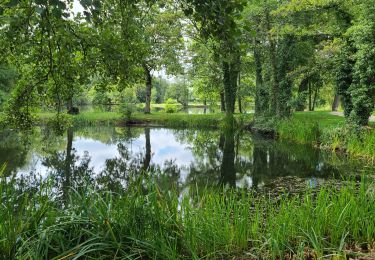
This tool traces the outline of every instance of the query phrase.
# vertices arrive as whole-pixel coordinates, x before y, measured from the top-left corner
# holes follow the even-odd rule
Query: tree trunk
[[[268,100],[266,92],[263,88],[262,64],[258,48],[259,42],[255,39],[254,40],[254,58],[256,73],[256,84],[255,105],[255,116],[266,113],[268,108]]]
[[[72,115],[76,115],[79,114],[79,109],[78,107],[74,107],[73,104],[73,98],[72,96],[68,98],[67,103],[67,113]]]
[[[242,101],[240,96],[238,96],[238,103],[239,113],[241,113],[242,115],[243,111],[242,106]]]
[[[225,106],[225,98],[224,91],[221,91],[220,94],[221,108],[221,112],[225,112],[226,111]]]
[[[151,72],[147,65],[145,63],[143,66],[145,75],[146,83],[146,96],[145,107],[145,111],[144,109],[145,114],[149,114],[151,111],[151,101],[152,77]]]
[[[224,88],[225,102],[225,106],[226,114],[229,115],[233,115],[233,114],[235,110],[235,105],[237,90],[237,86],[238,74],[241,72],[239,71],[240,65],[240,57],[241,56],[237,55],[236,56],[231,62],[224,61],[223,64],[223,72]]]
[[[239,113],[243,114],[241,113],[243,113],[242,107],[241,92],[241,76],[239,72],[238,77],[238,95],[237,93],[238,99],[238,103]]]
[[[339,107],[340,100],[340,96],[336,93],[332,104],[332,111],[337,112]]]
[[[72,97],[69,97],[67,101],[67,108],[68,114],[71,110],[72,112],[73,104]]]
[[[308,83],[307,79],[303,79],[299,85],[298,90],[298,97],[299,101],[296,107],[295,108],[296,111],[304,111],[306,108],[306,103],[305,105],[306,100],[306,96],[305,95],[306,91],[308,91]],[[302,99],[303,97],[303,101]]]
[[[311,83],[308,83],[309,97],[309,111],[312,111],[312,94]]]
[[[204,114],[208,113],[207,112],[207,102],[206,97],[203,102],[204,108]]]
[[[234,112],[234,105],[232,101],[232,91],[231,72],[229,62],[225,61],[223,63],[223,71],[224,75],[223,76],[224,82],[224,86],[225,106],[225,110],[227,114],[233,114]]]
[[[270,34],[271,33],[268,33],[269,49],[269,55],[271,63],[271,83],[270,104],[270,111],[272,115],[276,115],[278,111],[279,89],[279,84],[277,74],[278,73],[277,68],[276,44],[274,40]],[[271,29],[269,13],[269,10],[267,10],[266,15],[266,27],[267,31],[270,32]]]
[[[318,89],[317,87],[314,93],[314,95],[312,107],[312,111],[315,111],[315,109],[318,93]]]

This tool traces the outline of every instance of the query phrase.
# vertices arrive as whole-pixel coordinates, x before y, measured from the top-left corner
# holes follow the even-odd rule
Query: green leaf
[[[43,5],[47,4],[47,0],[35,0],[35,3],[39,5]]]
[[[19,0],[10,0],[6,5],[6,7],[10,8],[13,7],[17,6],[19,2]]]
[[[85,8],[86,8],[92,5],[92,0],[80,0],[81,5]]]

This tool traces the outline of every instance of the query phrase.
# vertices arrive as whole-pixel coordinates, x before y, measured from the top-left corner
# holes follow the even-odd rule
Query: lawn
[[[127,124],[138,125],[163,126],[170,127],[193,127],[218,128],[223,122],[226,115],[222,113],[212,114],[197,114],[175,113],[156,112],[149,114],[140,113],[138,112],[133,114],[127,119],[118,112],[84,112],[75,116],[68,115],[66,116],[76,124],[118,124],[123,125]],[[235,118],[238,123],[242,125],[245,125],[250,123],[253,117],[251,114],[236,114]],[[38,121],[44,123],[54,118],[55,114],[53,113],[37,113],[36,116]]]

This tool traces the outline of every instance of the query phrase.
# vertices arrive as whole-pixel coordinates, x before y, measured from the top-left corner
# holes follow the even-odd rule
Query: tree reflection
[[[73,143],[74,133],[72,128],[68,128],[67,132],[66,151],[55,151],[51,152],[44,160],[42,164],[48,168],[47,176],[53,181],[53,186],[56,191],[56,193],[61,194],[64,199],[68,198],[68,194],[72,188],[78,190],[84,188],[87,184],[93,182],[93,170],[90,166],[90,158],[87,152],[82,158],[76,155],[76,151],[73,147]]]
[[[41,138],[34,138],[33,153],[31,157],[26,146],[24,147],[14,142],[10,142],[13,138],[7,138],[8,143],[1,146],[0,153],[17,154],[13,157],[19,159],[19,163],[10,161],[8,171],[18,172],[17,168],[22,167],[26,160],[43,158],[41,172],[32,172],[24,177],[20,177],[16,185],[33,189],[44,179],[50,177],[57,193],[66,197],[71,187],[78,190],[88,182],[96,185],[97,189],[121,190],[129,188],[130,184],[142,179],[145,187],[150,183],[156,183],[163,189],[175,189],[179,191],[193,187],[218,187],[222,186],[231,187],[256,188],[275,183],[274,179],[283,182],[283,177],[291,176],[305,178],[326,178],[344,172],[353,172],[353,164],[343,163],[332,163],[331,154],[324,153],[309,146],[299,145],[259,138],[247,132],[240,132],[232,128],[221,131],[195,130],[165,130],[156,132],[158,137],[161,133],[181,143],[181,147],[173,147],[173,154],[166,160],[161,162],[156,159],[158,154],[166,151],[159,150],[161,145],[154,139],[155,147],[152,147],[155,134],[151,128],[109,128],[103,128],[107,133],[101,134],[96,132],[92,129],[85,128],[75,131],[71,128],[65,132],[65,138],[55,137],[50,133],[45,141]],[[91,166],[89,151],[78,157],[73,140],[75,135],[87,139],[83,142],[98,140],[102,143],[111,146],[117,145],[115,155],[112,149],[106,155],[105,164],[95,172]],[[178,153],[185,156],[186,152],[193,158],[186,164],[185,158],[181,159]],[[141,143],[141,150],[133,149],[133,142],[136,142],[136,147]],[[1,160],[7,160],[7,155],[3,155]],[[97,166],[97,162],[92,163]]]
[[[139,184],[138,180],[142,178],[150,183],[144,183],[146,186],[152,182],[157,183],[161,188],[168,189],[179,186],[179,181],[181,170],[175,163],[173,160],[166,160],[163,165],[156,164],[151,161],[152,157],[151,138],[150,129],[145,127],[144,132],[145,139],[144,152],[139,152],[135,153],[131,151],[131,140],[119,142],[117,148],[119,155],[118,157],[106,160],[104,170],[99,173],[96,180],[100,186],[105,187],[111,190],[123,190],[133,183]]]
[[[222,145],[223,154],[221,167],[220,170],[221,176],[220,181],[221,185],[229,185],[229,187],[236,187],[236,181],[235,158],[235,150],[234,152],[235,147],[234,132],[233,126],[232,126],[225,128],[223,138],[220,138],[220,145]]]
[[[32,137],[28,134],[23,135],[13,131],[9,130],[4,130],[0,132],[0,167],[6,165],[5,171],[4,173],[6,177],[17,172],[17,170],[21,167],[26,163],[27,157],[30,147],[29,143],[27,139]]]
[[[143,170],[145,170],[149,169],[151,158],[151,149],[150,132],[150,128],[146,128],[144,129],[145,139],[145,156]]]

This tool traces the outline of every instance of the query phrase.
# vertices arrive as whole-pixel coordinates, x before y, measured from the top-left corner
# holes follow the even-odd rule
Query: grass
[[[149,114],[137,113],[132,114],[130,119],[126,120],[120,113],[114,112],[84,112],[74,116],[66,115],[67,118],[73,122],[73,124],[97,125],[102,124],[126,124],[128,123],[136,125],[146,125],[172,127],[181,127],[183,128],[188,127],[195,128],[199,127],[208,128],[219,128],[225,118],[225,114],[194,114],[192,115],[184,113],[173,113],[157,112]],[[55,118],[55,113],[37,113],[38,122],[43,123],[49,122]],[[252,115],[243,115],[237,114],[235,117],[238,124],[243,125],[248,124],[252,119]]]
[[[327,112],[298,112],[293,115],[291,119],[279,121],[276,125],[276,129],[278,136],[282,139],[290,139],[296,141],[300,143],[318,143],[321,133],[333,129],[345,126],[345,119],[341,117],[337,116],[331,115]]]
[[[351,155],[365,158],[371,160],[375,159],[375,131],[372,129],[375,127],[375,123],[373,121],[368,125],[371,127],[360,129],[351,127],[345,123],[345,119],[342,117],[331,115],[327,112],[305,112],[301,113],[295,113],[291,119],[277,122],[275,128],[279,138],[292,140],[301,143],[315,144],[323,148],[334,150],[332,151],[341,150],[347,152]]]
[[[72,115],[67,115],[63,114],[75,122],[82,122],[91,123],[104,124],[113,123],[118,121],[121,120],[121,114],[114,112],[84,112],[77,115],[71,116]],[[56,115],[55,113],[47,112],[42,113],[42,112],[36,114],[37,120],[40,122],[47,122],[50,120],[54,119]]]
[[[169,114],[160,112],[147,115],[142,113],[136,114],[131,118],[131,121],[136,124],[141,124],[145,123],[149,124],[153,124],[170,127],[192,127],[213,128],[217,128],[221,126],[225,118],[225,114],[195,114],[175,113]],[[252,115],[244,115],[236,114],[235,117],[238,123],[242,125],[248,123],[252,120]]]
[[[358,254],[350,251],[355,245],[367,249],[373,246],[375,235],[375,196],[372,182],[362,180],[360,185],[349,182],[338,190],[330,187],[323,188],[319,191],[306,191],[298,196],[292,197],[285,193],[278,198],[268,198],[244,191],[226,190],[216,191],[205,189],[180,196],[176,190],[163,191],[155,184],[139,175],[138,179],[127,185],[127,189],[116,192],[95,188],[93,184],[72,188],[62,197],[54,196],[51,180],[42,183],[36,191],[19,191],[14,180],[1,179],[0,188],[2,199],[0,214],[0,257],[4,259],[190,259],[206,258],[210,259],[244,257],[258,259],[277,259],[292,256],[303,259],[310,255],[314,259],[330,255],[345,256]]]
[[[204,107],[204,104],[202,103],[189,103],[188,106],[190,108],[199,108]],[[166,103],[163,103],[159,104],[151,104],[151,108],[160,108],[165,109]],[[145,104],[143,103],[139,105],[141,106],[139,107],[144,108]],[[182,105],[178,103],[176,103],[181,109],[182,107]],[[208,106],[207,104],[206,106]]]

